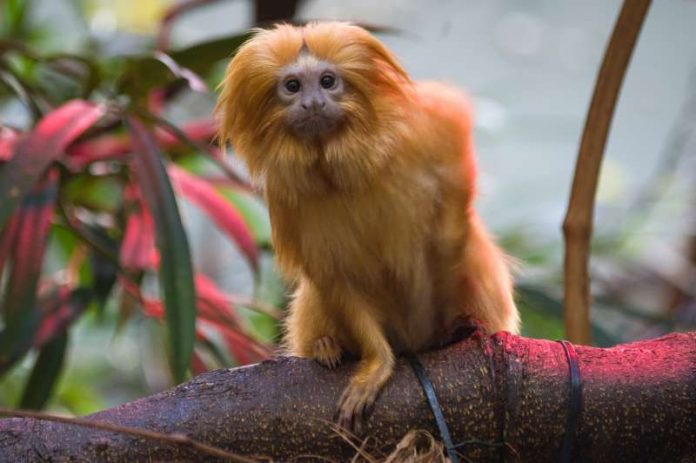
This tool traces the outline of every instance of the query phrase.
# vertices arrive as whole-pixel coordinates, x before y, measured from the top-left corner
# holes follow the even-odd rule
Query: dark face
[[[329,63],[320,60],[308,54],[303,53],[297,61],[285,67],[280,76],[278,83],[277,92],[280,100],[286,107],[286,122],[292,131],[299,137],[312,139],[321,137],[329,134],[337,128],[343,117],[343,111],[339,104],[340,99],[344,91],[344,85],[336,67]]]

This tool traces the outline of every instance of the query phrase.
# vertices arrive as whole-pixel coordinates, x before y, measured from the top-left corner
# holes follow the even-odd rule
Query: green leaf
[[[191,152],[189,153],[180,155],[176,157],[176,164],[193,174],[203,177],[208,177],[220,176],[224,174],[218,165],[207,155],[203,155],[198,152]]]
[[[260,257],[260,275],[258,287],[256,288],[255,297],[275,307],[286,307],[288,303],[288,289],[284,282],[278,269],[272,252],[264,251]]]
[[[57,54],[44,57],[35,57],[37,67],[34,72],[36,89],[41,91],[52,104],[57,105],[72,98],[88,98],[94,89],[99,85],[101,77],[97,64],[84,57],[70,54]]]
[[[221,187],[217,189],[227,200],[231,202],[242,216],[249,227],[256,241],[259,246],[270,246],[271,242],[271,231],[270,220],[267,209],[260,198],[250,193],[227,187]]]
[[[125,121],[132,136],[134,151],[133,161],[136,177],[146,202],[152,213],[155,223],[156,240],[161,256],[159,276],[165,307],[165,318],[168,330],[168,339],[171,366],[176,381],[183,381],[189,366],[195,339],[195,320],[196,316],[195,293],[192,266],[187,237],[182,224],[175,197],[159,150],[153,136],[137,118],[130,117]]]
[[[30,4],[30,0],[5,0],[2,5],[2,15],[0,19],[3,28],[0,31],[10,37],[21,36],[26,26],[26,19]]]
[[[118,94],[122,94],[129,95],[134,101],[139,102],[143,100],[151,89],[163,86],[172,82],[177,78],[170,68],[168,67],[160,60],[151,55],[127,58],[125,62],[125,69],[116,84],[116,90]]]
[[[240,213],[221,197],[217,191],[210,183],[171,164],[168,169],[169,177],[173,182],[178,192],[196,205],[213,220],[217,228],[237,244],[238,248],[254,271],[258,272],[258,248],[248,225]]]
[[[185,67],[200,75],[204,75],[208,73],[216,63],[233,55],[237,48],[251,37],[252,33],[243,33],[196,44],[192,46],[174,51],[170,55],[180,66]]]
[[[49,399],[62,370],[63,365],[68,342],[68,336],[65,332],[64,334],[55,338],[44,346],[40,351],[39,355],[35,363],[28,381],[24,388],[22,397],[19,406],[24,409],[41,409]]]
[[[136,103],[140,103],[147,97],[150,90],[167,86],[176,82],[184,82],[192,89],[196,91],[207,91],[206,84],[196,73],[187,68],[181,66],[170,56],[161,52],[126,58],[125,69],[116,84],[118,93],[129,95]]]
[[[81,206],[97,211],[114,213],[118,211],[122,205],[123,197],[123,187],[121,179],[116,176],[96,176],[84,174],[72,177],[67,181],[63,187],[63,197],[67,203],[76,206]]]
[[[43,57],[41,61],[48,68],[67,77],[74,79],[80,84],[82,92],[81,97],[86,98],[98,87],[102,79],[101,71],[96,61],[85,56],[67,53],[60,53]]]

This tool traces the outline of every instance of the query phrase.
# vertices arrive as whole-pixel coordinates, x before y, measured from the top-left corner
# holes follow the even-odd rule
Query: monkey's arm
[[[361,358],[353,375],[340,400],[339,425],[347,429],[353,429],[360,434],[362,425],[361,421],[367,408],[373,405],[380,391],[393,372],[395,360],[394,355],[377,318],[377,310],[369,304],[363,296],[352,290],[345,288],[342,295],[345,301],[343,321],[348,335],[360,354]]]
[[[313,358],[325,366],[333,369],[341,363],[342,350],[338,342],[340,330],[334,317],[328,312],[332,309],[322,300],[316,287],[306,278],[302,278],[294,296],[286,323],[286,332],[285,341],[291,355]]]
[[[311,358],[330,368],[334,368],[340,363],[342,351],[347,351],[360,357],[355,373],[340,400],[339,424],[347,429],[359,429],[365,409],[373,404],[380,390],[394,371],[394,356],[376,316],[377,310],[361,295],[353,289],[339,285],[340,289],[335,289],[330,296],[321,293],[313,283],[305,277],[301,281],[293,301],[287,324],[286,341],[291,354]]]

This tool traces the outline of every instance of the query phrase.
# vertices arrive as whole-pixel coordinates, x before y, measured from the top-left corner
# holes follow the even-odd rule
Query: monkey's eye
[[[325,89],[329,89],[333,87],[336,81],[335,77],[333,75],[329,74],[325,74],[321,77],[320,82],[321,86]]]
[[[288,79],[284,84],[285,89],[290,93],[295,93],[299,91],[301,86],[299,80],[295,79]]]

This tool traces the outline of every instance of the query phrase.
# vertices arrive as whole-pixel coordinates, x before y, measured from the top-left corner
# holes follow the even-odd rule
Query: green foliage
[[[5,36],[21,38],[25,37],[28,30],[26,22],[27,14],[29,8],[30,0],[5,0],[0,7],[1,14],[0,19],[1,28],[0,31]]]

